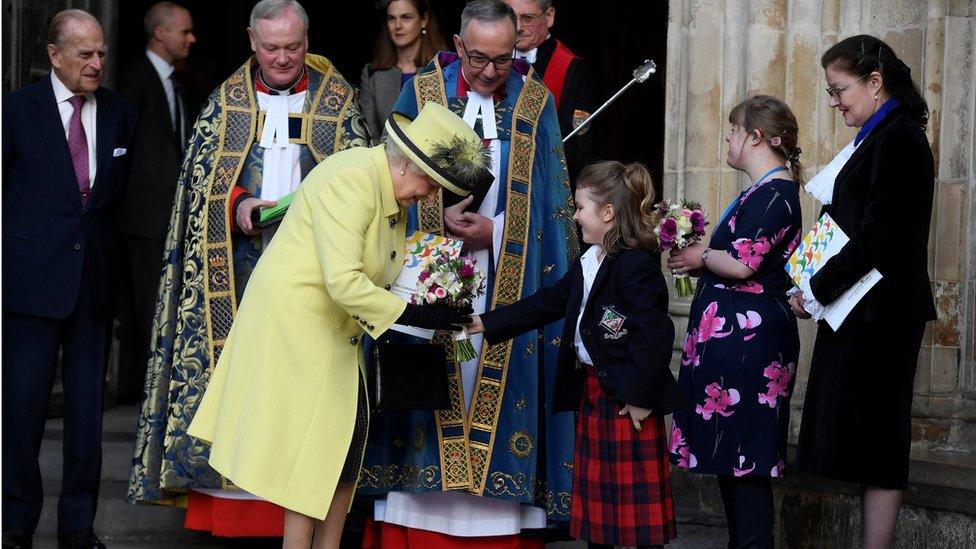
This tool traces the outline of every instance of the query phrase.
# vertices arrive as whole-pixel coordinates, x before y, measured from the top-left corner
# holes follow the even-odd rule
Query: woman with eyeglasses
[[[360,84],[360,104],[368,126],[370,138],[373,145],[380,143],[385,120],[389,117],[403,85],[413,76],[417,69],[431,60],[437,52],[446,49],[446,44],[440,32],[436,19],[430,10],[427,0],[383,0],[380,5],[385,14],[385,24],[377,41],[372,61],[363,68]]]
[[[866,34],[844,39],[822,55],[830,106],[839,111],[848,127],[859,128],[854,140],[821,172],[806,185],[806,190],[825,205],[823,209],[851,239],[839,253],[828,261],[790,301],[796,316],[821,318],[823,310],[874,268],[884,277],[859,302],[837,331],[819,321],[800,429],[797,468],[811,474],[861,484],[863,546],[868,549],[891,547],[903,492],[907,488],[911,434],[911,412],[916,365],[925,324],[936,317],[927,267],[928,238],[934,188],[934,159],[924,130],[928,115],[927,105],[911,77],[911,71],[885,42]]]

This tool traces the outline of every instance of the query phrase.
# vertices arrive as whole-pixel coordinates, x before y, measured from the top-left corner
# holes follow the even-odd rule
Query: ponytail
[[[613,206],[615,214],[613,226],[604,237],[603,248],[609,256],[625,249],[640,248],[655,250],[659,247],[657,239],[653,232],[656,220],[653,206],[656,200],[652,177],[646,167],[638,162],[627,164],[615,161],[603,161],[586,166],[581,172],[577,182],[577,189],[589,189],[598,205],[609,204]]]
[[[756,95],[739,103],[729,113],[729,123],[744,127],[749,133],[759,129],[768,144],[788,165],[790,173],[797,185],[802,185],[804,181],[803,167],[800,161],[801,150],[798,144],[798,123],[789,106],[777,98],[767,95]]]

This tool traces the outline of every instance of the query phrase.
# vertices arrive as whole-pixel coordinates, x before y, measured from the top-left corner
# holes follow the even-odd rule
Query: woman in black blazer
[[[668,313],[668,290],[662,274],[653,227],[654,194],[650,176],[642,165],[610,161],[589,165],[581,171],[575,196],[577,210],[574,217],[580,225],[584,242],[590,245],[559,282],[515,303],[475,317],[473,332],[484,330],[487,342],[494,344],[565,317],[559,348],[553,397],[553,411],[578,411],[570,534],[597,547],[618,545],[644,547],[661,547],[676,536],[663,416],[681,406],[682,398],[669,368],[675,331]]]
[[[934,186],[934,161],[924,130],[928,108],[911,78],[910,71],[889,46],[875,37],[864,35],[844,39],[822,56],[831,107],[840,111],[847,126],[861,128],[852,145],[806,186],[851,240],[812,277],[804,292],[794,295],[790,303],[798,316],[806,317],[833,302],[873,268],[884,277],[861,299],[836,333],[824,322],[819,323],[802,417],[797,458],[797,467],[813,474],[862,484],[863,547],[890,547],[903,492],[907,486],[914,376],[925,323],[936,318],[927,268],[927,251]]]
[[[446,48],[434,16],[430,11],[427,0],[385,0],[380,4],[385,16],[385,24],[376,44],[376,48],[372,61],[363,68],[360,84],[360,105],[369,130],[371,142],[374,146],[381,141],[385,121],[391,113],[403,85],[411,78],[418,68],[429,62],[437,52]]]

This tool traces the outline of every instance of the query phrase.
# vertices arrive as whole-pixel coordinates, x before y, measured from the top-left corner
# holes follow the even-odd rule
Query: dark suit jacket
[[[94,93],[97,103],[96,134],[97,172],[87,204],[83,210],[78,186],[50,78],[46,76],[37,82],[5,95],[2,102],[3,160],[2,198],[2,286],[4,310],[29,315],[58,319],[67,318],[77,303],[83,268],[87,270],[94,291],[95,307],[99,314],[110,315],[114,288],[111,256],[113,248],[113,225],[125,188],[129,162],[128,154],[114,155],[130,148],[136,120],[136,109],[116,92],[100,88]]]
[[[371,143],[375,145],[380,143],[386,120],[389,116],[399,96],[401,88],[402,72],[398,67],[394,66],[387,69],[378,70],[372,69],[367,63],[362,72],[360,86],[360,104],[369,129]]]
[[[558,118],[562,135],[566,137],[573,129],[573,114],[576,109],[592,114],[597,107],[597,91],[591,68],[579,57],[571,62],[567,71],[558,111]],[[580,170],[587,165],[599,160],[596,144],[597,129],[596,122],[592,122],[583,132],[577,134],[564,145],[570,179],[575,182]],[[551,37],[538,46],[536,61],[533,65],[540,75],[544,76],[556,47],[556,40]]]
[[[138,107],[139,119],[131,151],[132,168],[129,177],[129,183],[119,214],[118,228],[125,233],[143,237],[161,236],[167,230],[183,156],[170,113],[170,109],[160,77],[147,56],[144,55],[124,72],[120,79],[118,91]],[[189,125],[185,109],[182,113],[184,129]]]
[[[605,258],[595,278],[580,325],[581,338],[595,366],[601,387],[620,402],[652,409],[662,416],[682,406],[682,397],[669,367],[674,339],[674,326],[668,314],[668,293],[657,256],[648,250],[632,249]],[[577,411],[584,391],[585,371],[578,364],[574,340],[583,292],[583,277],[581,264],[578,259],[560,281],[516,303],[481,315],[487,341],[492,344],[511,338],[565,317],[558,354],[553,411]]]
[[[834,301],[872,268],[876,268],[884,277],[851,312],[851,319],[874,320],[881,318],[908,318],[922,322],[934,319],[936,315],[927,268],[929,229],[934,189],[934,161],[925,133],[908,115],[903,106],[889,113],[862,142],[837,176],[833,190],[832,205],[823,207],[850,238],[849,243],[811,278],[811,288],[816,298],[825,305]]]

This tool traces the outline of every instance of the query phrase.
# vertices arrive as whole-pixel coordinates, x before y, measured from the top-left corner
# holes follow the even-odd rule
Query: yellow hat
[[[440,104],[428,101],[414,120],[401,113],[393,112],[385,123],[387,134],[411,160],[435,181],[451,192],[466,197],[479,184],[489,184],[493,178],[491,171],[491,158],[488,150],[479,137],[462,119]]]

